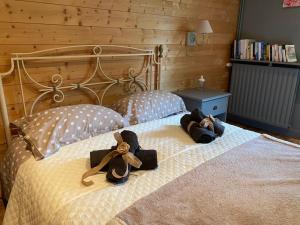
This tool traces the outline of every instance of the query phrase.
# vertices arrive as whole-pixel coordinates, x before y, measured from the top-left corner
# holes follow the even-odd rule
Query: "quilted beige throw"
[[[300,152],[299,148],[276,142],[263,137],[259,137],[235,148],[224,154],[203,164],[159,189],[153,193],[139,200],[130,207],[117,215],[109,224],[131,225],[136,224],[140,225],[144,224],[177,225],[181,224],[196,225],[300,225]]]

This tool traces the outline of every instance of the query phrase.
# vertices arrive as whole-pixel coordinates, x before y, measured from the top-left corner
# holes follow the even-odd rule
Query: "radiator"
[[[299,69],[294,68],[274,67],[259,65],[251,65],[234,63],[232,70],[231,85],[230,90],[231,88],[232,97],[229,103],[229,114],[261,122],[271,125],[288,129],[296,96],[299,73]]]

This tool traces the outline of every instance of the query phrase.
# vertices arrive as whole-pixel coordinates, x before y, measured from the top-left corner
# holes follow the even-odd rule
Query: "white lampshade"
[[[208,20],[204,20],[200,22],[199,29],[199,33],[205,34],[212,33],[213,33],[213,30]]]

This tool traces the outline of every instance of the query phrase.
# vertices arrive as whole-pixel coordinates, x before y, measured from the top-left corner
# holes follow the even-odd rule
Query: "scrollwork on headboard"
[[[51,98],[56,103],[60,103],[64,101],[66,97],[64,92],[68,91],[83,90],[95,97],[98,104],[102,104],[103,100],[107,93],[113,86],[121,84],[126,85],[125,91],[133,92],[139,89],[143,91],[151,89],[154,82],[154,89],[158,89],[159,71],[154,72],[153,68],[156,64],[159,69],[159,58],[155,50],[148,50],[125,46],[111,45],[80,45],[78,46],[71,46],[49,49],[27,53],[13,53],[11,60],[11,67],[9,71],[4,73],[0,73],[0,95],[2,116],[5,128],[6,136],[8,143],[10,140],[8,116],[5,98],[3,89],[2,78],[12,74],[15,70],[18,76],[24,114],[25,116],[33,114],[36,107],[39,102],[46,97]],[[90,59],[94,61],[94,67],[90,74],[82,80],[77,82],[65,84],[64,79],[61,73],[54,73],[51,77],[50,83],[42,83],[35,79],[27,69],[27,65],[31,62],[42,62],[46,61],[55,64],[55,62],[62,62],[87,60]],[[104,59],[126,58],[143,56],[143,61],[142,68],[138,71],[133,67],[129,67],[127,73],[117,77],[113,77],[104,71],[102,63]],[[23,78],[29,80],[34,87],[39,93],[33,101],[28,114],[26,105]],[[100,96],[95,90],[101,87],[102,92]],[[97,81],[93,78],[100,76],[102,80]],[[84,48],[84,54],[82,52]]]

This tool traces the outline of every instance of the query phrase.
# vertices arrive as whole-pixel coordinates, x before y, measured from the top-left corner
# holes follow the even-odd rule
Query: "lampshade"
[[[200,22],[199,29],[199,33],[205,34],[212,33],[213,33],[212,27],[211,26],[208,20],[204,20]]]

